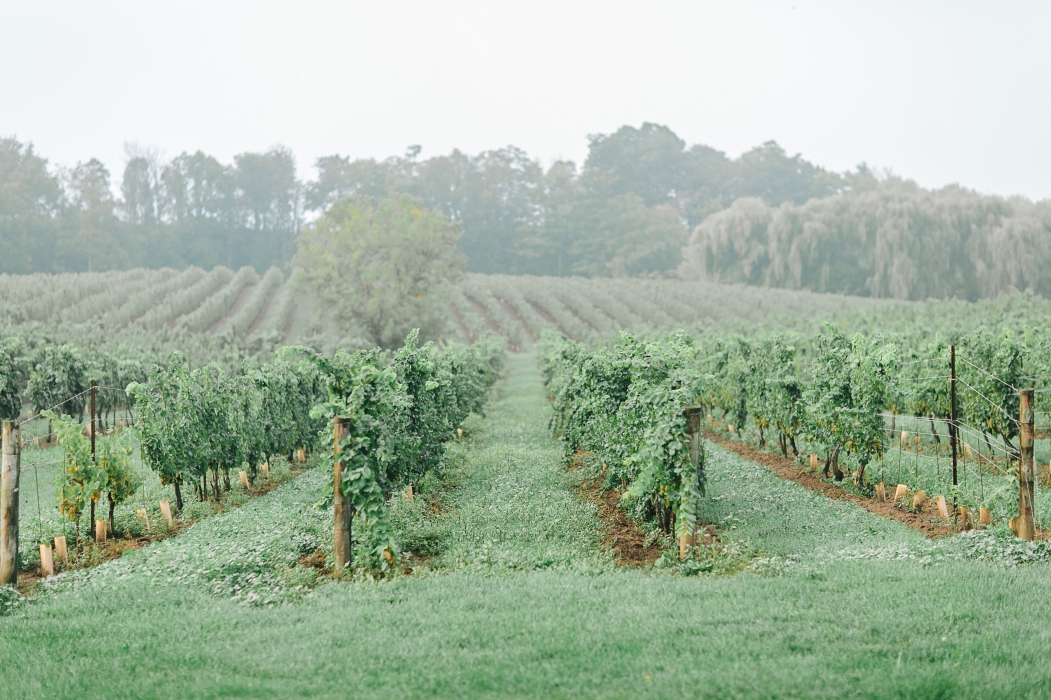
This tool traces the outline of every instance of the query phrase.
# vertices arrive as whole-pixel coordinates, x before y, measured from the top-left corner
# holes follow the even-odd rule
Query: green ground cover
[[[0,697],[143,697],[200,698],[223,697],[1045,697],[1051,695],[1051,673],[1044,657],[1051,644],[1051,603],[1043,592],[1051,572],[1047,563],[1017,564],[1045,554],[1038,546],[1003,547],[992,535],[930,545],[913,532],[846,503],[830,501],[710,445],[710,494],[704,515],[760,549],[770,561],[761,574],[697,577],[615,568],[599,549],[599,526],[593,506],[576,501],[555,440],[546,435],[547,406],[533,356],[517,354],[473,438],[454,453],[460,475],[445,500],[444,514],[413,526],[427,527],[435,555],[422,574],[382,582],[322,583],[297,558],[328,542],[329,514],[310,508],[326,475],[314,469],[272,492],[198,524],[174,538],[97,568],[60,579],[0,619]]]
[[[42,538],[48,541],[59,535],[65,535],[71,544],[75,539],[76,526],[58,511],[56,477],[60,475],[64,456],[61,447],[31,447],[23,450],[21,457],[20,496],[20,555],[25,569],[39,567],[38,543]],[[167,532],[159,504],[162,499],[175,503],[172,486],[161,484],[158,474],[142,463],[136,443],[134,465],[141,483],[135,494],[115,509],[115,524],[118,537],[140,537],[148,534],[145,524],[136,514],[137,509],[146,509],[152,531]],[[232,474],[231,490],[222,492],[221,503],[210,500],[202,502],[194,498],[189,484],[185,488],[188,496],[179,520],[190,522],[206,519],[228,508],[239,506],[252,497],[242,489],[236,473]],[[292,467],[284,457],[271,457],[268,476],[259,476],[255,485],[271,482],[282,483],[292,478]],[[90,513],[86,507],[80,519],[81,538],[91,540]],[[105,518],[109,511],[104,499],[97,509],[97,518]],[[86,559],[91,553],[80,552]],[[45,426],[47,421],[34,421]]]
[[[950,502],[953,497],[950,444],[946,424],[938,423],[936,429],[941,442],[935,443],[929,436],[933,434],[928,420],[898,415],[896,421],[895,438],[889,440],[884,457],[871,463],[867,478],[873,483],[885,482],[891,492],[897,483],[905,484],[911,492],[922,489],[930,499],[943,494]],[[961,441],[973,449],[967,454],[962,447],[958,456],[958,484],[956,491],[962,505],[970,505],[975,512],[978,505],[989,507],[994,521],[1006,521],[1017,515],[1018,501],[1017,461],[1005,461],[1006,451],[1000,441],[985,442],[971,430],[965,430]],[[1034,455],[1040,480],[1035,485],[1034,514],[1037,525],[1042,529],[1051,529],[1051,484],[1044,480],[1051,454],[1051,439],[1034,439]],[[731,433],[727,431],[725,422],[712,429],[725,438],[744,442],[755,448],[759,443],[759,433],[750,419],[743,428]],[[823,446],[800,436],[797,440],[801,463],[805,463],[806,455],[812,451],[824,458]],[[1047,430],[1046,415],[1038,414],[1037,430],[1045,435]],[[764,451],[774,454],[779,453],[776,445],[769,442]],[[907,432],[906,445],[898,438],[902,429]],[[919,445],[912,441],[918,433],[925,438]],[[1012,445],[1018,449],[1016,437]]]

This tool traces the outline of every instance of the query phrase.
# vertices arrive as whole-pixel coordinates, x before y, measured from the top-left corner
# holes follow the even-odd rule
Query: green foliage
[[[133,456],[133,449],[130,431],[122,431],[106,436],[101,436],[96,447],[97,466],[105,475],[105,489],[109,499],[113,505],[119,505],[125,502],[135,494],[142,482],[141,476],[135,466]]]
[[[39,349],[33,360],[25,392],[33,409],[39,412],[53,408],[60,414],[79,418],[82,414],[87,400],[84,393],[88,388],[88,381],[86,377],[86,367],[75,347],[67,344],[58,346],[45,342]]]
[[[144,462],[159,473],[163,482],[179,486],[190,480],[202,501],[207,492],[207,477],[211,472],[213,496],[217,499],[223,487],[219,480],[220,473],[227,481],[229,469],[240,469],[244,464],[254,475],[261,462],[276,453],[288,454],[297,448],[314,446],[319,424],[309,416],[310,409],[320,398],[321,383],[311,367],[281,361],[233,378],[215,364],[191,370],[182,355],[174,354],[166,367],[155,366],[146,382],[130,384],[127,391],[135,396],[139,418],[136,425],[142,447]]]
[[[890,380],[897,370],[897,348],[892,344],[886,344],[879,335],[869,339],[857,333],[849,340],[838,329],[830,328],[830,333],[815,340],[816,356],[812,363],[814,379],[805,391],[804,400],[807,406],[807,432],[830,452],[830,464],[838,473],[838,459],[842,450],[854,456],[859,466],[856,478],[858,485],[863,484],[865,466],[883,455],[885,436],[881,414],[888,402]]]
[[[809,200],[792,197],[793,205],[756,196],[738,199],[730,206],[696,225],[683,252],[680,273],[684,278],[713,282],[737,283],[875,297],[922,300],[933,298],[978,300],[1026,288],[1047,297],[1051,292],[1044,270],[1051,261],[1051,250],[1046,243],[1051,226],[1051,206],[1047,203],[982,195],[953,185],[934,191],[922,189],[912,182],[893,178],[877,183],[869,178],[861,185]],[[768,170],[772,161],[764,161],[761,167]]]
[[[328,401],[315,407],[311,417],[323,417],[329,420],[340,417],[346,426],[339,448],[338,460],[342,463],[342,493],[352,509],[352,516],[357,516],[368,532],[365,554],[370,565],[374,563],[384,566],[382,554],[386,551],[397,553],[386,512],[385,491],[390,491],[401,481],[399,467],[407,466],[393,461],[397,433],[410,400],[392,367],[381,367],[381,357],[377,351],[361,352],[352,355],[341,351],[331,360],[321,357],[314,358],[327,378]],[[338,457],[334,455],[329,458],[330,468]]]
[[[144,463],[159,474],[162,483],[181,485],[185,477],[192,475],[197,449],[196,440],[200,438],[195,419],[196,403],[189,395],[189,371],[180,357],[174,355],[167,369],[154,367],[146,383],[132,383],[127,388],[128,393],[135,397],[138,410],[138,433]]]
[[[709,543],[694,546],[689,549],[685,559],[680,559],[677,547],[667,547],[662,550],[660,556],[654,564],[654,569],[667,570],[689,576],[704,574],[719,576],[731,575],[744,571],[752,570],[760,556],[760,552],[747,541],[723,535]]]
[[[474,271],[562,275],[573,271],[604,276],[672,271],[680,259],[679,247],[689,228],[740,197],[761,197],[772,206],[829,195],[874,180],[865,170],[843,176],[828,172],[768,142],[734,160],[707,146],[687,144],[666,126],[648,123],[590,137],[588,157],[581,167],[563,160],[547,168],[514,145],[471,155],[460,151],[421,160],[419,146],[380,162],[331,155],[317,159],[318,180],[300,184],[291,152],[279,146],[264,153],[241,153],[227,166],[203,152],[183,153],[165,163],[154,150],[130,148],[117,202],[111,195],[110,174],[96,159],[75,165],[64,174],[53,169],[28,146],[13,139],[0,140],[0,240],[13,252],[0,271],[18,272],[200,265],[204,267],[249,265],[260,271],[290,258],[303,208],[321,213],[351,194],[380,199],[404,193],[420,198],[424,205],[462,223],[464,234],[458,245]]]
[[[300,284],[333,311],[344,332],[359,326],[372,343],[388,349],[394,348],[413,327],[422,328],[424,337],[437,339],[446,323],[445,307],[450,285],[457,281],[464,259],[454,248],[460,236],[459,227],[439,211],[427,211],[420,200],[402,195],[376,202],[370,199],[348,198],[338,201],[323,216],[304,231],[297,241],[298,250],[294,263],[301,272]]]
[[[6,348],[0,345],[0,420],[15,420],[19,418],[22,408],[18,378],[18,368],[16,360]]]
[[[92,459],[89,439],[83,434],[81,425],[68,416],[51,411],[46,411],[42,414],[52,421],[64,454],[63,469],[57,474],[56,491],[60,513],[79,526],[80,515],[92,500],[97,502],[107,485],[107,472],[98,467]]]
[[[958,361],[958,370],[968,386],[961,386],[959,392],[963,398],[960,417],[965,422],[1001,437],[1006,445],[1018,434],[1019,403],[1017,389],[1031,384],[1031,378],[1024,376],[1030,372],[1023,372],[1023,359],[1027,353],[1024,345],[1009,330],[999,335],[993,333],[986,328],[982,328],[965,338],[958,351],[959,356],[967,359]],[[1043,337],[1038,339],[1046,344],[1047,338]]]
[[[452,346],[443,352],[431,343],[417,348],[418,332],[412,331],[403,348],[392,354],[380,351],[338,352],[331,359],[304,348],[283,348],[277,360],[233,377],[215,364],[192,370],[182,356],[174,354],[166,367],[155,366],[146,382],[130,384],[127,391],[136,398],[137,426],[144,462],[158,473],[163,483],[175,484],[177,502],[181,483],[191,482],[201,500],[208,494],[207,476],[212,475],[212,494],[218,499],[230,470],[245,467],[254,476],[258,464],[276,454],[292,455],[296,448],[317,448],[320,438],[327,447],[332,420],[339,416],[347,427],[341,444],[342,490],[365,534],[359,539],[367,565],[389,566],[382,553],[397,552],[387,514],[389,495],[421,478],[424,473],[440,471],[445,444],[470,412],[481,410],[487,390],[497,378],[505,354],[501,343],[490,338],[470,347]],[[327,464],[332,467],[332,454],[325,448]]]
[[[384,552],[399,553],[387,512],[388,495],[418,481],[426,472],[440,472],[445,445],[469,413],[481,411],[488,390],[496,380],[506,355],[501,343],[490,338],[473,346],[451,346],[443,352],[432,344],[417,347],[418,333],[415,329],[406,339],[403,347],[391,355],[379,351],[339,352],[331,359],[316,355],[310,356],[325,379],[329,399],[312,409],[311,416],[331,422],[338,417],[345,426],[338,456],[326,454],[330,468],[337,457],[343,466],[342,493],[366,531],[362,553],[368,565],[387,568]]]
[[[570,268],[574,274],[621,277],[673,272],[681,258],[681,250],[687,236],[678,212],[669,201],[649,207],[639,195],[629,193],[612,197],[606,200],[590,202],[590,206],[578,206],[579,226],[591,235],[580,236],[571,249],[575,261]]]
[[[607,465],[606,482],[608,486],[622,485],[622,499],[638,518],[656,523],[665,531],[692,532],[696,523],[697,509],[704,492],[703,473],[692,466],[686,434],[688,424],[683,412],[701,393],[709,378],[692,370],[695,349],[687,336],[678,334],[667,342],[644,343],[625,332],[618,347],[591,352],[582,345],[549,336],[546,341],[544,371],[547,386],[554,396],[553,430],[560,435],[570,456],[580,451],[594,453],[595,459]]]
[[[241,390],[241,399],[247,403],[239,413],[251,425],[242,428],[239,433],[245,436],[244,453],[250,457],[248,461],[253,470],[257,461],[267,461],[270,455],[279,454],[291,455],[295,449],[315,447],[319,433],[326,428],[323,420],[309,417],[311,410],[325,394],[324,378],[313,364],[301,361],[295,362],[277,359],[245,374],[252,387]],[[283,349],[278,353],[281,358],[290,354]],[[262,460],[250,458],[262,454]]]
[[[883,456],[886,438],[882,414],[902,391],[893,389],[901,372],[898,347],[878,335],[868,338],[856,333],[851,339],[832,326],[811,342],[805,367],[801,367],[795,347],[780,337],[753,340],[709,334],[696,344],[680,332],[662,341],[643,342],[624,332],[618,345],[594,351],[558,336],[545,337],[544,376],[555,405],[551,426],[564,442],[567,456],[602,463],[607,487],[619,486],[637,518],[657,523],[667,534],[678,521],[680,530],[692,531],[704,485],[703,475],[690,468],[683,409],[691,403],[722,410],[721,419],[741,433],[750,417],[762,443],[769,431],[776,431],[781,453],[798,455],[796,440],[802,436],[825,449],[836,478],[843,479],[839,458],[848,456],[854,465],[857,485],[864,485],[866,467]]]

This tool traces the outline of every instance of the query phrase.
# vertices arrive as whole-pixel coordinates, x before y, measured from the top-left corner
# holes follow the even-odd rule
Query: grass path
[[[776,577],[743,574],[718,580],[612,568],[597,550],[596,520],[591,506],[575,502],[555,444],[544,431],[548,410],[532,358],[515,356],[508,381],[499,389],[443,524],[446,547],[437,572],[383,583],[323,585],[285,605],[251,607],[239,603],[235,587],[273,574],[273,563],[311,545],[323,519],[308,511],[321,478],[309,473],[261,498],[202,524],[152,551],[141,551],[0,618],[0,698],[434,697],[449,698],[549,697],[1051,697],[1048,565],[1003,568],[982,562],[840,556],[843,550],[891,550],[913,546],[913,533],[856,508],[826,500],[720,449],[711,449],[712,517],[773,553],[798,562]],[[161,563],[174,558],[197,573],[169,583]]]
[[[558,568],[585,569],[608,567],[608,558],[600,554],[599,524],[595,505],[582,503],[573,494],[571,476],[561,465],[561,447],[551,438],[546,428],[549,411],[542,386],[538,379],[533,355],[511,355],[508,380],[500,385],[480,439],[470,455],[470,468],[447,502],[454,513],[447,524],[448,544],[440,565],[444,568],[515,570]]]

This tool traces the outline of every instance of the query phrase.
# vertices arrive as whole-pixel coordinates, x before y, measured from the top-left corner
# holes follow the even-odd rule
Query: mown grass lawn
[[[398,697],[1051,697],[1049,567],[1046,563],[1009,566],[961,556],[958,544],[930,545],[914,533],[844,502],[830,502],[718,448],[710,448],[711,501],[705,514],[775,558],[774,572],[716,578],[616,569],[602,552],[594,508],[575,499],[556,444],[546,433],[548,409],[532,357],[513,356],[510,376],[500,389],[437,527],[444,545],[430,573],[385,582],[315,585],[294,565],[299,555],[327,537],[327,516],[310,508],[324,474],[312,471],[266,496],[195,526],[182,535],[60,584],[0,619],[0,698]]]

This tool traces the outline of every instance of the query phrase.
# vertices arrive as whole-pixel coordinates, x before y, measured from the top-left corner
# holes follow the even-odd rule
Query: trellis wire
[[[985,441],[987,446],[995,452],[1001,452],[1005,458],[1011,459],[1015,456],[1008,448],[988,440],[988,434],[969,424],[957,421],[957,428],[965,435],[976,440],[971,452],[973,457],[988,464],[1000,473],[1005,469],[982,452],[981,442]],[[932,420],[936,423],[948,425],[953,422],[949,419],[918,416],[884,412],[880,415],[885,418],[893,418],[914,423],[924,423]],[[964,457],[961,461],[965,474],[969,473],[979,481],[979,489],[981,501],[985,501],[984,473],[972,466],[971,462]],[[908,425],[904,430],[911,435],[944,437],[924,426],[924,430],[907,429],[912,427]],[[907,448],[900,438],[896,440],[899,454],[897,471],[900,483],[902,473],[900,461],[902,452]],[[941,451],[934,453],[936,480],[941,478],[940,459]],[[881,479],[885,476],[886,467],[885,456],[881,463]],[[917,461],[920,454],[918,447],[915,453]],[[933,455],[923,455],[928,458]]]
[[[960,355],[957,355],[957,358],[991,378],[1009,388],[1017,394],[1020,390],[978,366],[972,363]]]
[[[957,376],[957,380],[973,391],[990,404],[999,410],[1010,420],[1017,426],[1019,422],[1011,416],[1004,408],[991,400],[979,391]]]
[[[942,376],[918,377],[906,377],[888,380],[888,383],[911,382],[932,380],[945,379],[951,379],[951,375],[946,375]]]
[[[55,405],[43,410],[49,411],[59,407],[91,391],[87,389],[64,400]],[[43,412],[42,411],[34,415],[19,423],[19,426],[25,425],[35,419],[40,418]]]

